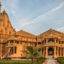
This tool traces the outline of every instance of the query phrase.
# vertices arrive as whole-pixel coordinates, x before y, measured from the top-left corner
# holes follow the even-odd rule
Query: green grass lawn
[[[61,57],[57,58],[57,59],[60,64],[64,64],[64,57]]]
[[[31,61],[24,61],[12,60],[0,60],[0,64],[31,64]]]
[[[0,60],[0,64],[32,64],[32,61],[26,60],[19,61],[17,60]],[[38,60],[34,60],[34,64],[42,64],[45,60],[45,58],[41,58],[37,61]]]

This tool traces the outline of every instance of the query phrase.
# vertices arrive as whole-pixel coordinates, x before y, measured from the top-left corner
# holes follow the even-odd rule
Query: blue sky
[[[2,6],[3,4],[2,9],[2,10],[5,9],[8,14],[9,17],[12,25],[17,31],[22,30],[24,30],[33,34],[37,35],[51,28],[54,29],[58,30],[59,31],[64,32],[64,0],[2,0]]]

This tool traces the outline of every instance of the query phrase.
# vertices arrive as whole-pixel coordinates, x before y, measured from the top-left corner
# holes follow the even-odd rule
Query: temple
[[[0,5],[0,58],[8,57],[11,58],[18,58],[26,56],[27,54],[24,52],[22,51],[26,50],[26,47],[29,46],[40,48],[41,49],[37,52],[41,52],[41,56],[44,57],[48,58],[53,56],[53,57],[57,58],[58,57],[64,57],[64,33],[59,32],[53,29],[49,29],[49,30],[39,35],[34,35],[25,31],[21,30],[17,32],[16,31],[12,26],[8,15],[5,10],[2,12],[1,11],[1,2]]]

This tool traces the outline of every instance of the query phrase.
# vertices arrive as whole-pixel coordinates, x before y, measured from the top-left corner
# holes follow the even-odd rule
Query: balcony
[[[56,43],[54,42],[47,42],[47,43],[43,45],[45,46],[56,46]]]
[[[16,47],[16,44],[12,43],[8,43],[7,47]]]

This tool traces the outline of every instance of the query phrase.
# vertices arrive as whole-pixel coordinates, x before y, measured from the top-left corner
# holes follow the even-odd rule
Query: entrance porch
[[[43,57],[49,58],[54,57],[52,58],[56,58],[56,53],[57,55],[56,48],[57,47],[44,47],[43,50]]]

